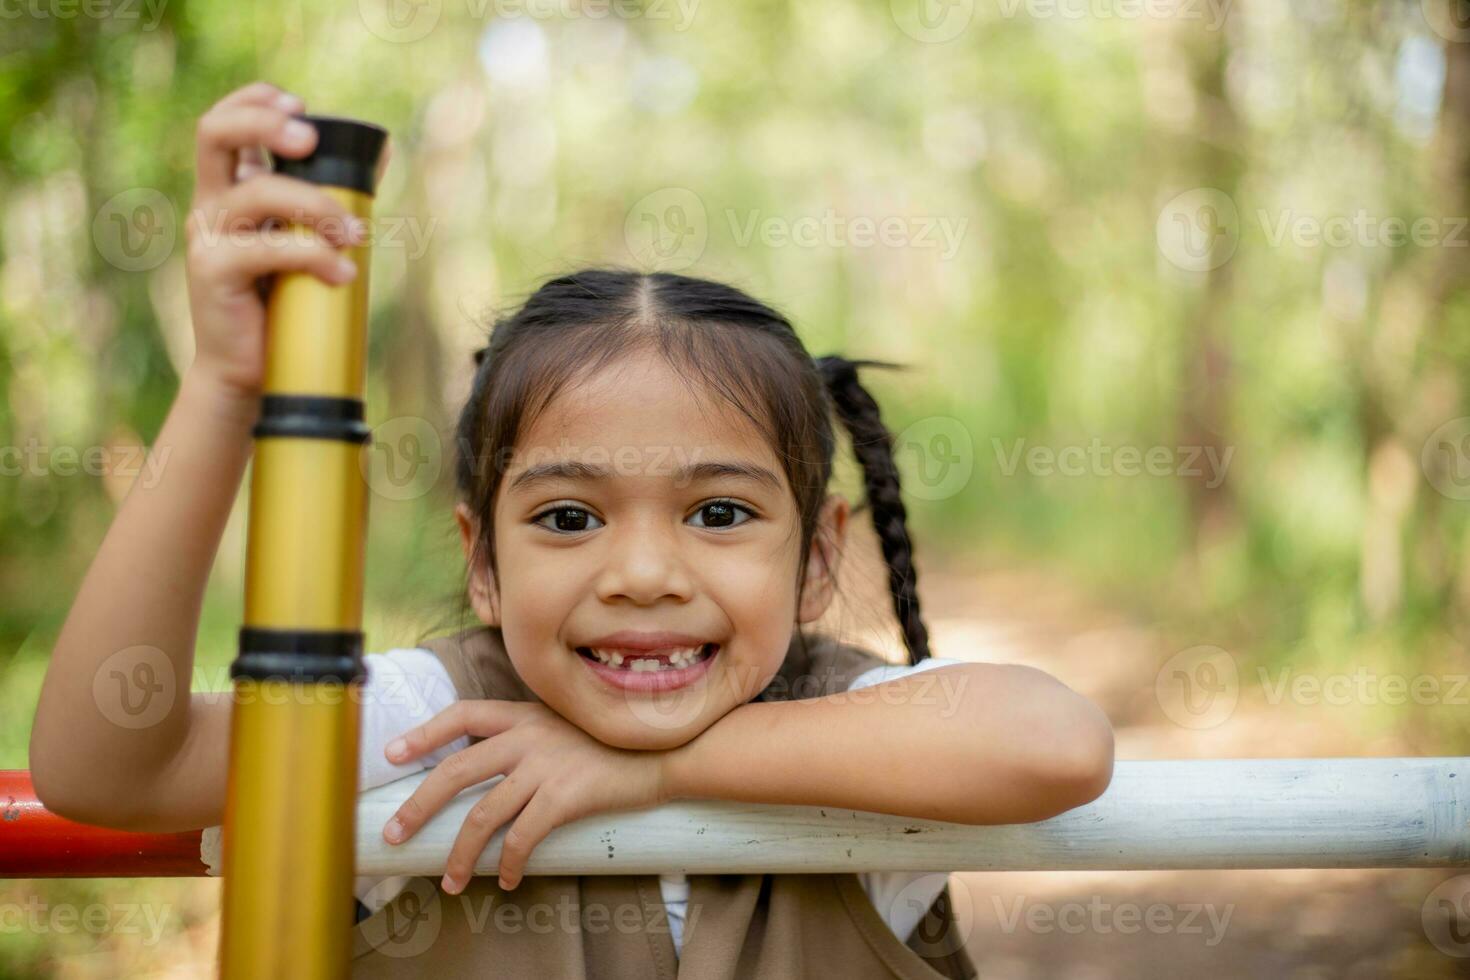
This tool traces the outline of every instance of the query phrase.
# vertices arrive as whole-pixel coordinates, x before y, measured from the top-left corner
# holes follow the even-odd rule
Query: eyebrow
[[[675,467],[670,475],[678,484],[719,479],[742,479],[764,485],[778,493],[782,488],[781,479],[769,469],[752,463],[737,461],[707,461]],[[606,466],[573,460],[564,460],[540,464],[526,468],[512,480],[509,492],[522,491],[537,485],[558,480],[594,482],[608,479],[613,474]]]

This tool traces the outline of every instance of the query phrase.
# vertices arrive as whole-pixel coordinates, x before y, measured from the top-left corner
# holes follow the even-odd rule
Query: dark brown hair
[[[797,503],[801,538],[797,596],[804,586],[808,555],[833,468],[835,415],[846,426],[864,477],[866,499],[854,512],[869,508],[888,569],[893,602],[911,664],[929,657],[927,630],[920,616],[913,555],[890,433],[880,417],[879,407],[857,378],[858,366],[900,367],[886,362],[848,360],[837,355],[812,359],[786,317],[737,289],[717,282],[667,273],[644,273],[613,269],[588,269],[545,282],[518,310],[494,322],[488,345],[475,354],[477,371],[457,424],[455,473],[458,494],[478,520],[480,536],[472,548],[471,569],[487,557],[492,576],[498,574],[492,513],[506,465],[519,437],[563,388],[640,349],[655,349],[672,367],[727,400],[761,431],[781,462]]]

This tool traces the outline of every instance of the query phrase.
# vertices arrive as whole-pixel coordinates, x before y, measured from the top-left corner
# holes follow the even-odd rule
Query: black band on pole
[[[241,627],[239,635],[239,655],[232,663],[230,673],[232,680],[246,677],[259,680],[276,679],[305,682],[334,681],[349,683],[367,678],[366,669],[362,661],[364,638],[362,631],[293,630]]]
[[[302,395],[267,395],[262,398],[260,417],[251,433],[257,438],[274,436],[285,437],[326,439],[362,444],[368,441],[371,431],[363,420],[364,408],[361,399]]]
[[[361,121],[328,116],[298,115],[293,117],[309,123],[318,131],[318,142],[311,154],[301,158],[289,158],[272,154],[272,166],[276,172],[318,184],[348,188],[374,196],[377,165],[387,138],[387,130]]]

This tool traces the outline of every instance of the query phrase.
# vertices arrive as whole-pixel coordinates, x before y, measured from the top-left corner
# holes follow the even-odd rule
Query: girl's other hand
[[[442,886],[446,892],[459,893],[471,877],[475,863],[498,827],[515,817],[504,839],[499,865],[499,885],[507,890],[517,886],[532,850],[553,828],[597,813],[657,806],[668,801],[662,752],[619,749],[605,745],[540,703],[490,700],[460,701],[389,744],[384,752],[391,763],[403,763],[465,735],[485,738],[446,758],[433,769],[384,827],[383,838],[394,845],[408,839],[463,789],[502,773],[506,776],[472,806],[451,849]]]
[[[264,382],[265,282],[270,274],[286,271],[309,272],[331,285],[341,285],[356,277],[355,265],[340,250],[367,240],[367,227],[321,188],[303,180],[269,172],[262,146],[281,157],[303,158],[315,148],[318,134],[310,124],[290,117],[305,110],[303,100],[262,81],[226,95],[200,118],[197,129],[197,180],[186,228],[188,242],[186,268],[196,347],[195,368],[238,394],[258,395]],[[263,228],[285,224],[305,227],[262,235]]]

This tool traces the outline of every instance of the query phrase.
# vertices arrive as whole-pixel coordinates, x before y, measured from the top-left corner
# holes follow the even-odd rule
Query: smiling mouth
[[[661,650],[641,651],[577,647],[576,652],[585,659],[608,668],[632,672],[657,672],[681,670],[694,666],[714,656],[720,646],[715,643],[707,643],[699,647],[673,648]]]

